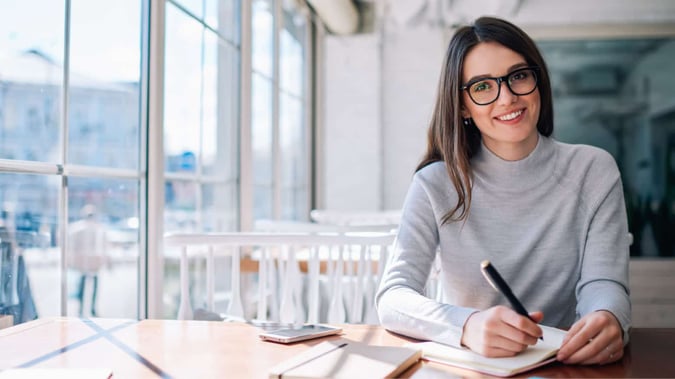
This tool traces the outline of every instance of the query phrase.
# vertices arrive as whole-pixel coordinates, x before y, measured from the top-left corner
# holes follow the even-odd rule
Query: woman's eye
[[[474,84],[472,87],[472,91],[474,92],[478,92],[485,91],[490,89],[490,85],[488,82],[484,81],[483,82],[479,82]]]
[[[528,76],[529,75],[525,72],[519,72],[512,74],[510,77],[511,81],[517,81],[526,79]]]

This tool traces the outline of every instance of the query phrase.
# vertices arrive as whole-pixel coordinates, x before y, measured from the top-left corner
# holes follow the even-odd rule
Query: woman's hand
[[[607,311],[602,310],[588,314],[580,319],[571,327],[566,336],[557,355],[558,360],[568,364],[604,364],[613,362],[622,358],[624,353],[623,336],[623,332],[619,322],[613,314]]]
[[[472,314],[467,320],[464,326],[461,341],[463,345],[480,354],[489,357],[502,357],[513,356],[527,348],[528,345],[534,345],[543,332],[536,323],[505,306],[497,306]],[[543,319],[543,312],[534,312],[529,314],[537,323]]]

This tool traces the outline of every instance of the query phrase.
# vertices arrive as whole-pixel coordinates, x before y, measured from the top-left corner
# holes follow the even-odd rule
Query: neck
[[[471,164],[476,181],[480,181],[486,185],[495,186],[501,190],[527,190],[550,177],[545,173],[551,173],[555,168],[555,150],[552,140],[542,136],[537,136],[535,146],[522,158],[518,160],[507,160],[496,154],[484,144],[472,159]]]
[[[535,148],[537,146],[539,135],[538,133],[534,133],[523,142],[515,143],[500,143],[484,138],[483,141],[484,146],[494,154],[505,161],[516,161],[521,160],[528,156]]]

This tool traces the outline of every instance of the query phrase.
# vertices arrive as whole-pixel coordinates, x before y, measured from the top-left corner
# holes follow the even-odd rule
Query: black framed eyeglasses
[[[537,88],[538,77],[537,75],[538,67],[526,67],[517,69],[502,77],[491,77],[474,79],[463,85],[460,89],[468,92],[469,96],[474,103],[478,105],[487,105],[496,101],[499,97],[501,89],[501,83],[505,82],[511,93],[518,96],[523,96],[531,93]]]

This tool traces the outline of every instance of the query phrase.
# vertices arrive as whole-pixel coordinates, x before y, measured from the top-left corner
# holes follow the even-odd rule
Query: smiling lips
[[[525,109],[519,109],[521,110],[514,111],[510,113],[506,114],[496,117],[498,120],[503,121],[511,121],[517,118],[523,114],[524,110]]]

